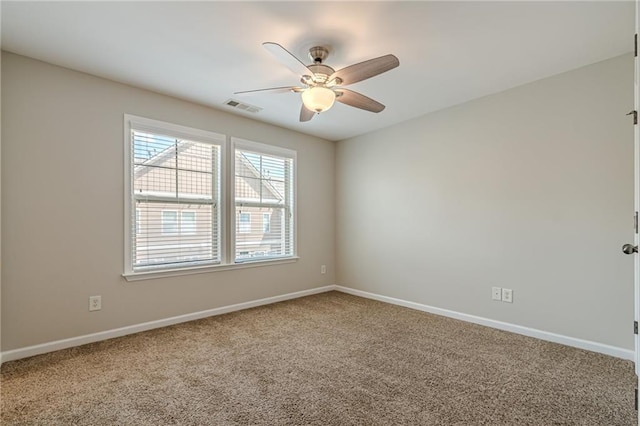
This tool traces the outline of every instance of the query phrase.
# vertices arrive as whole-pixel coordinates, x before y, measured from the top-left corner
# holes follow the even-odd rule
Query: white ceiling
[[[633,50],[634,2],[452,2],[106,2],[2,2],[2,49],[198,103],[331,140],[339,140],[378,129],[436,110],[629,52]],[[388,106],[379,115],[339,104],[307,123],[299,123],[300,95],[292,93],[236,96],[238,91],[298,84],[298,77],[278,62],[260,45],[265,41],[278,42],[308,64],[307,50],[314,45],[328,45],[332,51],[326,63],[336,69],[391,52],[400,59],[400,67],[349,87]],[[255,115],[223,105],[230,97],[264,109]]]

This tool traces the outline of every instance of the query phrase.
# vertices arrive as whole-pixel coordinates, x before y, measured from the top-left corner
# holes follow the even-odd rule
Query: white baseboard
[[[335,290],[349,294],[414,309],[439,315],[477,324],[494,328],[569,346],[628,360],[635,361],[635,351],[586,340],[566,336],[518,325],[485,318],[404,300],[337,285]]]
[[[123,336],[194,320],[223,314],[269,304],[335,290],[335,284],[322,287],[251,301],[168,318],[105,331],[21,348],[0,353],[0,363],[19,359],[104,340]]]
[[[523,335],[616,357],[634,361],[635,355],[634,351],[591,341],[570,337],[540,330],[435,307],[337,285],[330,285],[322,287],[246,302],[134,325],[46,343],[8,351],[0,352],[0,365],[5,362],[118,337],[208,317],[279,302],[334,290],[349,294],[409,308],[490,327]]]

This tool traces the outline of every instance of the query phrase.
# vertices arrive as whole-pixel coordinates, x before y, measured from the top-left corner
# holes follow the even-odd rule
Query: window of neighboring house
[[[264,213],[263,216],[263,233],[265,233],[265,234],[270,232],[270,223],[271,215],[268,213]]]
[[[180,221],[178,221],[178,211],[163,210],[162,213],[162,234],[175,234],[177,233],[185,235],[194,234],[196,233],[196,213],[193,211],[180,211]],[[137,214],[139,214],[139,209],[137,209]]]
[[[280,258],[293,257],[295,253],[295,178],[295,152],[293,151],[248,141],[234,139],[234,201],[239,225],[233,239],[235,260],[237,263],[249,260],[261,260],[261,258]],[[255,213],[257,217],[262,217],[262,227],[242,228],[242,215]]]
[[[192,235],[196,234],[197,229],[196,216],[196,211],[181,211],[181,219],[180,226],[181,224],[180,233],[184,235]]]
[[[178,211],[163,210],[161,213],[162,221],[162,234],[174,234],[178,233]]]
[[[132,116],[125,116],[126,134],[125,141],[128,167],[126,179],[129,190],[126,196],[126,212],[134,212],[129,218],[135,221],[135,225],[124,229],[136,229],[126,236],[125,275],[165,269],[175,269],[221,263],[221,214],[220,210],[221,188],[221,158],[225,136]]]
[[[244,213],[240,212],[238,215],[238,232],[241,233],[250,233],[251,231],[251,214],[246,212]]]

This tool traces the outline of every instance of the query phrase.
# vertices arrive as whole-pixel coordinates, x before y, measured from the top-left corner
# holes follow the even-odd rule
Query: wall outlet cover
[[[89,311],[94,311],[101,310],[101,296],[97,295],[99,296],[90,296],[89,299]]]
[[[502,299],[502,289],[499,287],[492,287],[492,299],[497,301],[501,301]]]

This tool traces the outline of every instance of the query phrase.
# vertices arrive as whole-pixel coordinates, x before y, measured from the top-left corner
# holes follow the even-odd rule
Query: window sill
[[[152,270],[140,272],[129,272],[121,275],[128,281],[136,281],[179,276],[206,273],[231,270],[251,268],[298,262],[299,257],[295,256],[285,258],[264,260],[248,261],[240,263],[230,264],[211,265],[187,268],[171,269]]]

